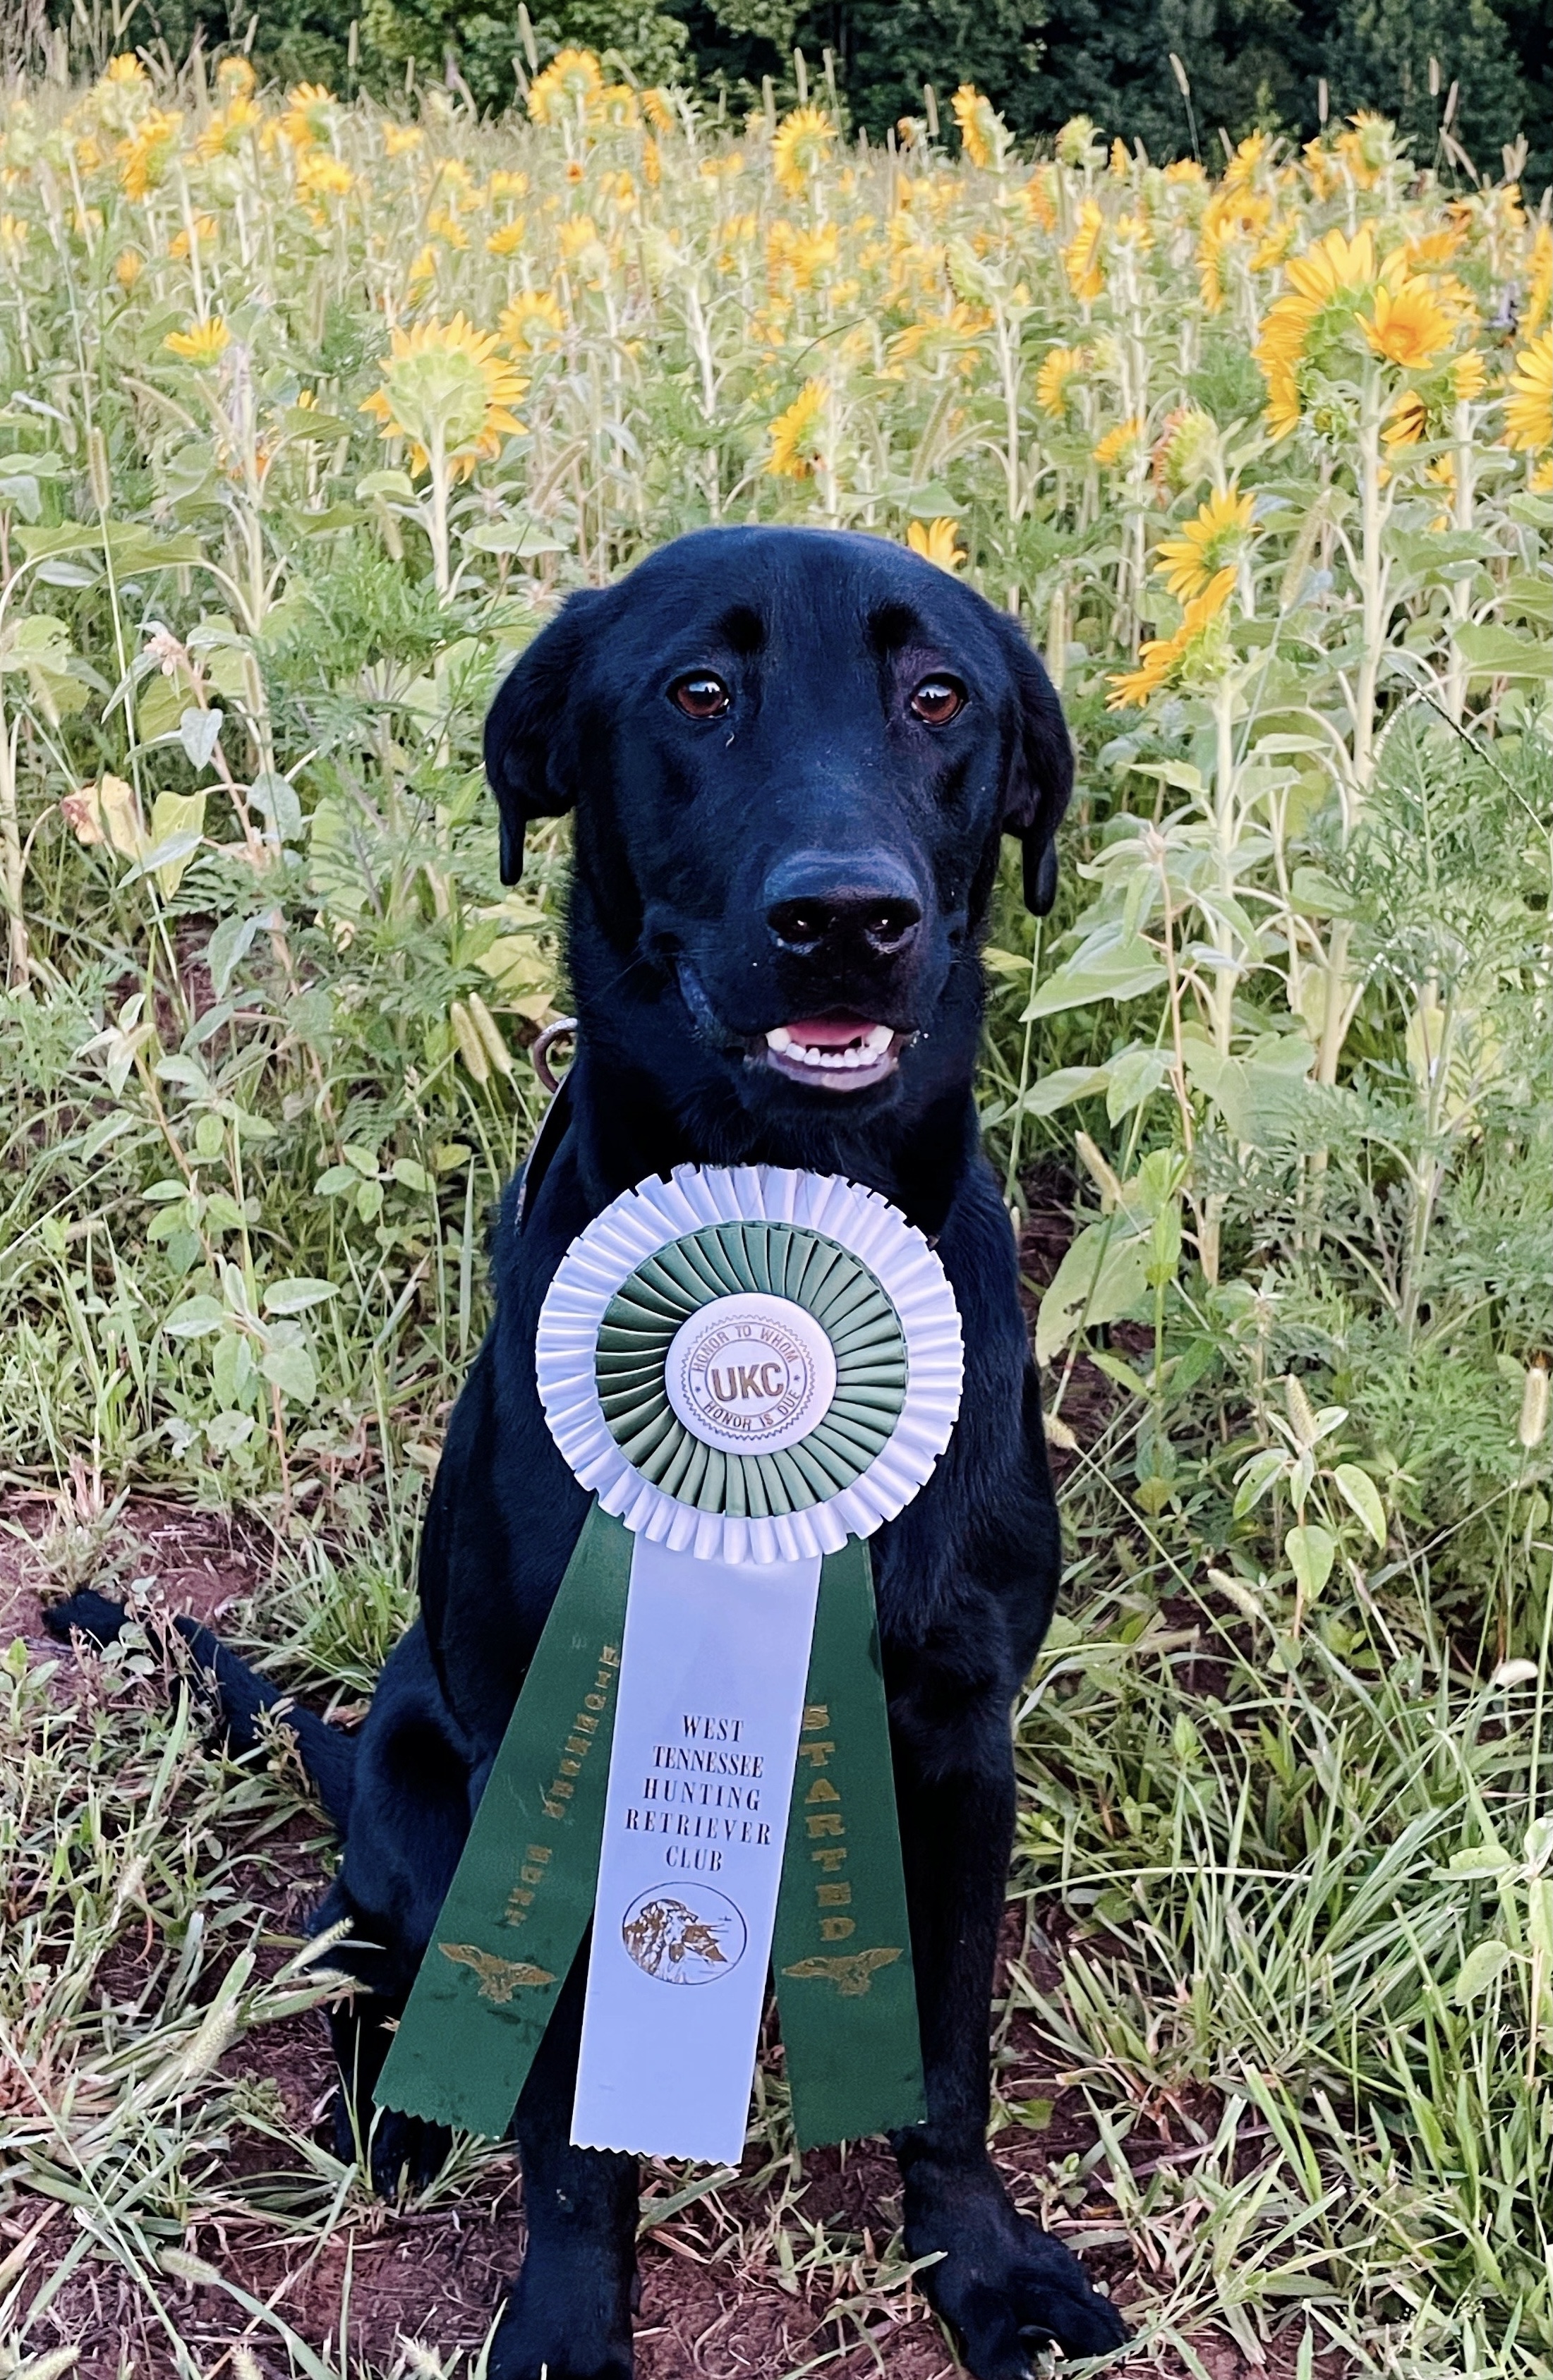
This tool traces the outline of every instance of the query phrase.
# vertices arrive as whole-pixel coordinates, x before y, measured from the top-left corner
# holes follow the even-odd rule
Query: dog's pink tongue
[[[865,1019],[828,1017],[789,1022],[787,1030],[792,1040],[804,1046],[828,1050],[844,1049],[860,1040],[871,1027]]]

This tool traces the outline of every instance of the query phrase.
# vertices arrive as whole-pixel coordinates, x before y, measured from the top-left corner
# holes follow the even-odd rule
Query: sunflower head
[[[1146,424],[1143,415],[1135,415],[1116,425],[1101,438],[1094,449],[1093,459],[1100,466],[1125,469],[1136,461],[1143,447],[1146,432]]]
[[[1098,136],[1095,125],[1087,115],[1080,115],[1068,119],[1059,129],[1056,138],[1056,154],[1059,163],[1071,168],[1081,167],[1084,164]]]
[[[822,169],[837,130],[830,117],[817,106],[804,106],[788,115],[777,128],[772,145],[773,170],[779,185],[792,196],[802,196],[813,176]]]
[[[1420,277],[1407,277],[1392,289],[1383,281],[1376,286],[1370,314],[1359,318],[1367,345],[1377,357],[1407,370],[1424,370],[1450,344],[1454,332],[1453,319],[1439,307],[1426,283]]]
[[[1510,448],[1535,455],[1553,444],[1553,329],[1547,330],[1516,354],[1514,370],[1507,385],[1505,443]]]
[[[162,186],[172,167],[182,121],[179,114],[153,110],[143,118],[133,137],[120,145],[124,189],[128,198],[140,200]]]
[[[222,59],[216,68],[215,80],[217,91],[226,102],[251,96],[256,88],[257,75],[247,55],[232,55]]]
[[[532,120],[544,126],[586,115],[605,84],[599,57],[591,51],[576,46],[563,47],[531,84],[527,108]]]
[[[1389,121],[1374,111],[1361,110],[1350,118],[1351,128],[1338,137],[1334,150],[1356,187],[1365,189],[1373,188],[1397,158],[1395,128]]]
[[[1161,541],[1154,566],[1171,594],[1183,601],[1201,594],[1226,568],[1233,573],[1253,542],[1254,498],[1233,488],[1215,492],[1175,536]]]
[[[520,292],[503,311],[500,318],[501,335],[515,354],[529,356],[560,345],[566,335],[567,321],[559,298],[551,290],[531,290]]]
[[[207,369],[214,367],[230,344],[230,333],[226,322],[221,316],[212,316],[203,322],[190,324],[186,331],[169,334],[163,344],[169,352],[199,368]]]
[[[1156,488],[1178,495],[1195,486],[1213,466],[1219,445],[1218,425],[1212,415],[1199,407],[1179,407],[1167,420],[1154,450],[1153,475]]]
[[[1105,286],[1103,247],[1105,215],[1097,200],[1086,198],[1080,205],[1076,234],[1063,253],[1063,261],[1072,295],[1081,301],[1091,302],[1101,296]]]
[[[965,154],[972,164],[984,168],[996,164],[1008,138],[990,102],[978,92],[972,83],[962,83],[953,95],[952,109]]]
[[[1142,707],[1154,694],[1174,682],[1209,680],[1221,674],[1232,652],[1222,613],[1237,575],[1232,565],[1221,569],[1186,606],[1180,625],[1170,638],[1146,641],[1141,648],[1137,670],[1112,676],[1107,708]]]
[[[526,385],[510,363],[500,355],[495,334],[477,333],[460,311],[446,325],[434,317],[408,330],[395,329],[380,386],[361,408],[377,417],[384,438],[403,437],[410,443],[412,472],[420,472],[439,454],[459,478],[468,477],[478,461],[498,454],[503,436],[520,433],[522,426],[511,410]]]
[[[1058,346],[1049,350],[1039,368],[1036,382],[1036,401],[1042,411],[1054,419],[1062,419],[1068,407],[1070,384],[1092,361],[1092,352],[1088,347]]]
[[[952,516],[939,516],[927,523],[914,519],[908,526],[906,541],[911,550],[949,573],[956,573],[963,567],[968,556],[958,545],[958,523]]]
[[[328,143],[338,108],[334,94],[322,85],[301,83],[288,92],[287,108],[279,122],[279,131],[293,148],[300,150]]]
[[[771,451],[764,468],[769,475],[801,480],[813,476],[825,406],[825,384],[816,378],[807,382],[796,398],[770,425]]]

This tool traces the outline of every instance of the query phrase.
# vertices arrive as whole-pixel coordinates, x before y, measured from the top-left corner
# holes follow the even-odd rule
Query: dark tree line
[[[540,56],[569,41],[617,53],[639,79],[695,79],[747,107],[769,76],[782,105],[794,103],[794,48],[801,49],[816,81],[826,49],[849,118],[878,140],[901,115],[921,115],[924,81],[945,99],[961,80],[976,83],[1023,137],[1047,133],[1080,112],[1163,160],[1190,152],[1188,113],[1168,62],[1173,51],[1188,68],[1200,138],[1216,150],[1220,127],[1234,140],[1258,126],[1308,139],[1317,128],[1318,83],[1325,79],[1334,115],[1370,106],[1396,119],[1424,162],[1435,154],[1439,119],[1452,83],[1460,87],[1452,131],[1483,169],[1500,170],[1499,149],[1523,132],[1531,148],[1525,177],[1535,197],[1553,168],[1553,8],[1547,0],[539,0],[532,11]],[[207,43],[241,38],[257,6],[256,55],[276,73],[345,83],[349,20],[358,17],[357,76],[380,91],[402,82],[407,64],[440,77],[451,57],[480,104],[502,107],[516,95],[512,59],[520,47],[516,1],[497,0],[144,0],[136,30],[157,31],[176,53],[202,23]],[[65,22],[72,0],[53,0],[53,14]],[[1430,59],[1438,61],[1439,91],[1431,93]]]

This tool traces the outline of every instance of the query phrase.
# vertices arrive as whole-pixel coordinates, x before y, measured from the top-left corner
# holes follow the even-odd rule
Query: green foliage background
[[[960,81],[975,82],[1021,136],[1050,133],[1080,112],[1144,145],[1158,162],[1192,152],[1192,126],[1168,62],[1173,50],[1188,67],[1199,139],[1216,150],[1219,126],[1235,140],[1255,128],[1314,136],[1323,77],[1335,116],[1364,105],[1388,115],[1427,157],[1451,83],[1461,84],[1454,129],[1480,167],[1498,167],[1500,145],[1523,131],[1528,143],[1527,176],[1534,188],[1553,174],[1553,13],[1544,0],[685,0],[666,7],[641,0],[539,0],[531,13],[541,60],[567,42],[614,53],[641,82],[702,79],[748,105],[769,75],[782,102],[794,98],[793,49],[802,48],[816,79],[823,52],[832,52],[839,93],[853,120],[878,140],[902,114],[921,114],[924,81],[943,98]],[[440,78],[450,56],[482,106],[509,104],[520,45],[516,9],[469,0],[142,0],[131,34],[163,39],[177,57],[202,30],[207,45],[243,42],[256,14],[253,55],[279,76],[387,91],[401,83],[408,62]],[[49,0],[55,22],[70,19],[75,0]],[[348,58],[351,18],[360,18],[356,71]],[[1440,91],[1430,94],[1430,59],[1438,60]]]

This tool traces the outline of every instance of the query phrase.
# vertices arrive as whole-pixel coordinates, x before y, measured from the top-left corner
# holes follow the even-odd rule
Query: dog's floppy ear
[[[1043,665],[1011,619],[1007,621],[1003,630],[1014,686],[1018,716],[1005,793],[1002,831],[1018,835],[1021,841],[1023,890],[1026,905],[1034,915],[1045,916],[1053,906],[1058,886],[1057,830],[1070,797],[1074,777],[1073,751],[1060,704]]]
[[[486,774],[500,808],[500,874],[503,884],[516,884],[522,875],[525,828],[532,818],[560,815],[571,808],[577,799],[580,726],[573,698],[592,608],[607,599],[603,589],[576,591],[522,654],[498,689],[486,718],[483,746]]]

